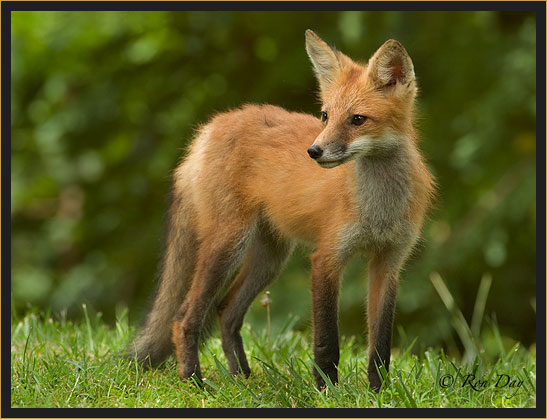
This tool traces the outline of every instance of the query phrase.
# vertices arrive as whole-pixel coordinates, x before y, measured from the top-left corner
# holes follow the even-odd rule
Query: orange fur
[[[417,147],[417,138],[413,126],[414,106],[417,90],[412,62],[402,45],[395,41],[387,41],[366,64],[359,64],[329,46],[308,30],[306,47],[318,77],[326,122],[307,114],[293,113],[272,105],[248,105],[218,115],[199,129],[186,157],[174,173],[174,195],[181,204],[172,210],[171,219],[182,228],[173,230],[174,238],[184,237],[184,228],[190,228],[196,244],[191,266],[195,268],[191,277],[186,278],[185,296],[174,323],[172,334],[183,377],[200,373],[196,346],[203,320],[223,283],[244,260],[242,269],[218,307],[224,348],[232,373],[241,367],[246,374],[250,373],[239,334],[244,313],[253,299],[276,275],[292,249],[292,242],[310,243],[318,249],[312,257],[312,286],[315,352],[316,362],[334,382],[337,378],[338,349],[337,332],[337,301],[341,274],[348,258],[356,253],[369,255],[369,374],[373,388],[381,386],[375,367],[381,362],[388,368],[395,297],[399,272],[416,241],[433,194],[434,182]],[[355,115],[367,117],[364,123],[353,123]],[[311,145],[320,149],[322,153],[312,156]],[[167,248],[166,255],[176,255],[176,249]],[[317,384],[323,386],[322,378],[316,373]],[[178,281],[170,277],[164,281]]]

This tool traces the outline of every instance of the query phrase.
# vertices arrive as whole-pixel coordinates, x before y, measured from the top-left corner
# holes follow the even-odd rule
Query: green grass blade
[[[478,350],[473,340],[473,335],[461,311],[457,306],[453,297],[444,282],[441,276],[436,272],[431,272],[430,279],[434,287],[451,315],[452,324],[465,348],[464,363],[469,365],[478,353]]]
[[[331,380],[322,370],[315,362],[310,356],[309,360],[310,359],[312,363],[314,368],[318,371],[323,380],[327,386],[330,392],[336,397],[337,397],[339,393],[335,386],[332,382]]]
[[[82,306],[85,318],[87,329],[89,342],[90,350],[93,354],[95,345],[94,344],[93,333],[89,317],[88,315],[87,306],[88,305],[84,304]]]
[[[472,317],[471,324],[471,332],[477,339],[480,335],[480,328],[482,323],[487,299],[491,285],[492,281],[492,277],[489,273],[485,273],[482,277],[477,294]]]

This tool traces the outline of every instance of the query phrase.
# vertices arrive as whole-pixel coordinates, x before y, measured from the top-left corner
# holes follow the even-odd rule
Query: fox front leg
[[[318,252],[311,256],[312,268],[311,277],[313,321],[314,351],[314,357],[316,366],[313,370],[317,386],[320,390],[326,386],[325,381],[317,369],[318,366],[322,371],[335,385],[338,381],[339,344],[338,329],[338,300],[340,284],[340,268],[332,259]]]
[[[392,258],[379,254],[373,257],[369,263],[368,308],[368,372],[370,387],[377,392],[381,389],[382,382],[381,376],[389,371],[392,334],[400,267],[400,263],[394,263]]]

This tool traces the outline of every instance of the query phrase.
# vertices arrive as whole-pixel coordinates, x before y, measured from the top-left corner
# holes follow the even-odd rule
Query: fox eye
[[[324,124],[327,121],[328,117],[327,113],[322,111],[321,114],[321,120]]]
[[[351,123],[354,125],[362,125],[367,119],[367,117],[362,115],[354,115],[352,118]]]

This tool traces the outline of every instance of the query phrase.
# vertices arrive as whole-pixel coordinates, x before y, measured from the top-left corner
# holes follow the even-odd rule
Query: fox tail
[[[141,329],[132,345],[126,351],[126,358],[135,359],[144,365],[156,366],[166,359],[174,350],[174,345],[172,341],[172,322],[190,286],[194,269],[195,253],[197,249],[196,235],[192,226],[193,211],[191,203],[186,201],[183,192],[174,187],[171,192],[171,201],[166,216],[166,226],[163,256],[160,266],[160,275],[154,299]]]

